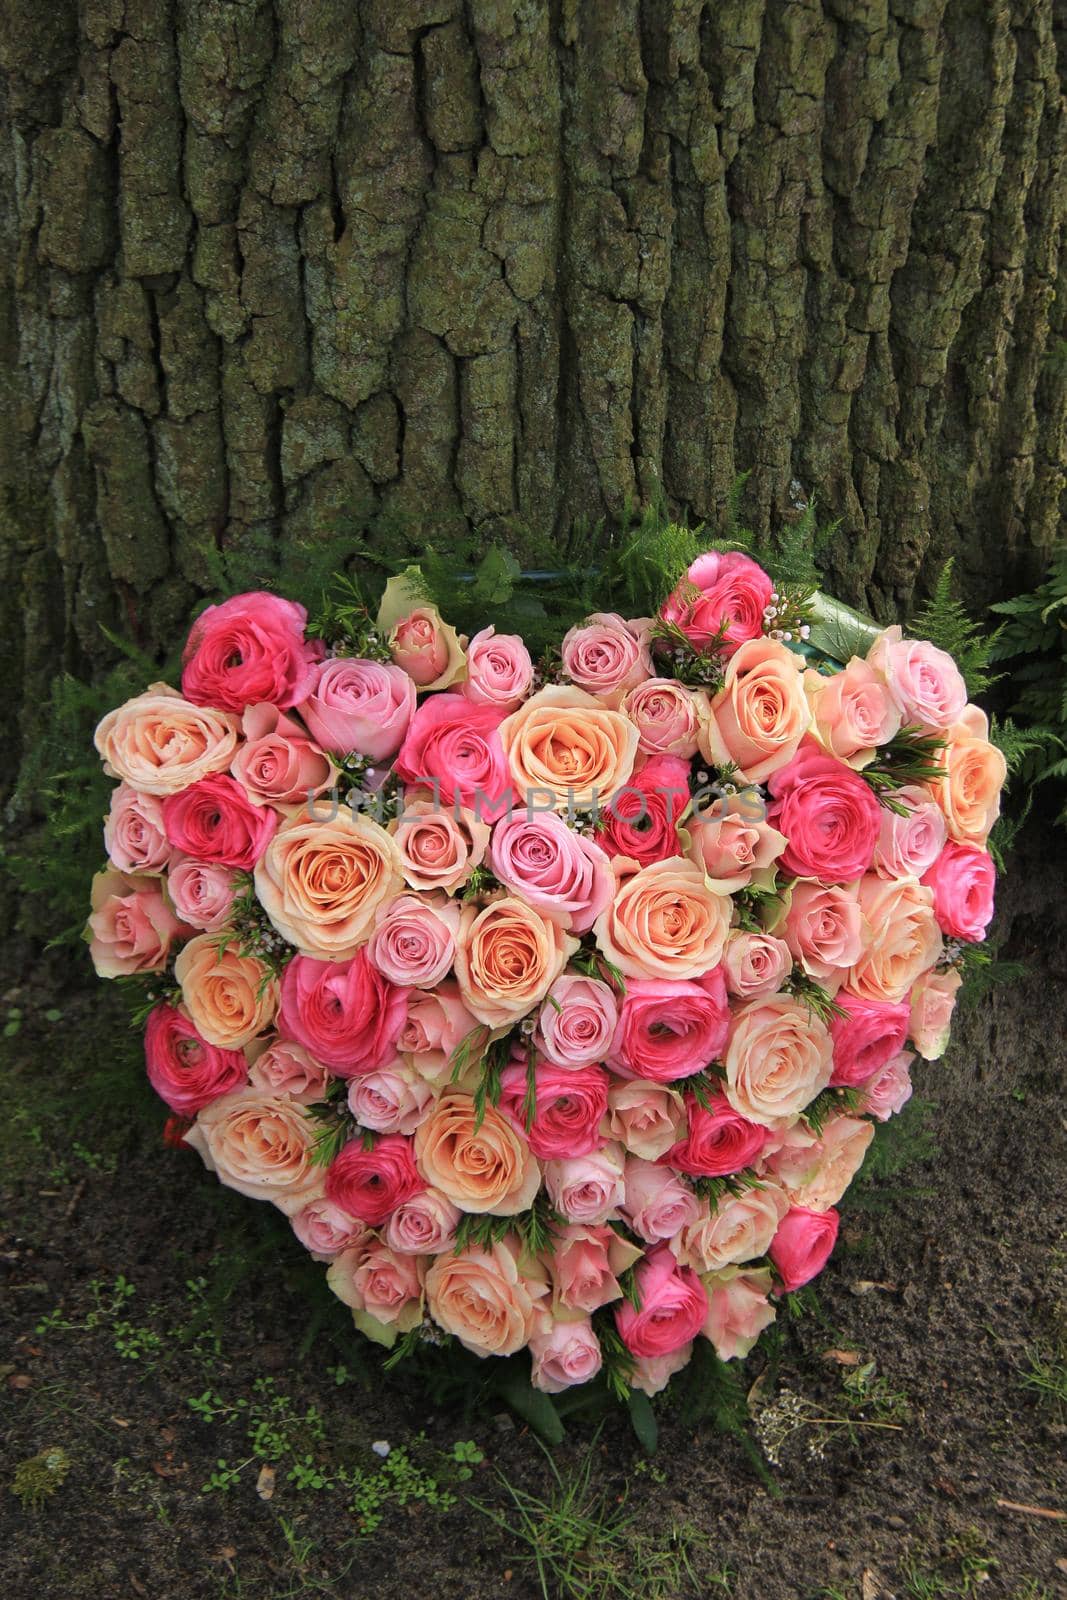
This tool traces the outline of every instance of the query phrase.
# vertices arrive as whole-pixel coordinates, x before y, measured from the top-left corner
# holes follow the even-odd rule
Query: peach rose
[[[899,1002],[904,1000],[920,975],[937,963],[943,948],[942,936],[933,912],[933,890],[911,878],[885,881],[869,874],[859,882],[859,906],[871,932],[870,943],[849,974],[848,987],[863,998]]]
[[[931,791],[945,819],[949,836],[958,842],[984,847],[989,834],[1000,813],[1000,797],[1007,773],[1004,754],[986,739],[968,731],[966,724],[958,724],[949,730],[947,742],[936,758],[947,776],[931,783]]]
[[[832,1041],[826,1026],[800,1002],[783,995],[751,1002],[737,1011],[725,1059],[726,1077],[725,1094],[731,1106],[746,1119],[774,1130],[787,1127],[828,1084],[832,1073]]]
[[[691,689],[671,678],[651,678],[628,691],[621,707],[638,730],[638,750],[647,756],[670,755],[689,760],[697,753],[700,730],[710,714],[708,697],[705,691]]]
[[[329,1076],[327,1068],[312,1057],[304,1047],[291,1041],[276,1038],[268,1040],[255,1040],[247,1048],[246,1053],[250,1062],[249,1085],[276,1095],[286,1094],[303,1104],[311,1104],[325,1100]]]
[[[346,1104],[360,1126],[382,1133],[396,1133],[410,1135],[430,1113],[433,1094],[430,1084],[410,1067],[398,1063],[393,1066],[380,1068],[350,1081]]]
[[[862,1163],[875,1131],[873,1122],[839,1114],[828,1120],[819,1136],[803,1124],[798,1124],[788,1131],[778,1149],[767,1158],[766,1165],[783,1186],[790,1203],[817,1211],[825,1211],[839,1202]]]
[[[514,1215],[529,1208],[540,1185],[540,1169],[524,1137],[490,1105],[486,1106],[480,1125],[472,1096],[453,1090],[445,1090],[430,1115],[414,1132],[415,1160],[423,1179],[466,1212]]]
[[[235,946],[219,944],[218,938],[210,934],[200,934],[183,947],[175,963],[174,976],[181,988],[184,1006],[200,1034],[210,1043],[225,1048],[240,1049],[269,1027],[277,1009],[279,985],[263,964],[253,956],[241,955]]]
[[[371,935],[379,908],[402,890],[401,855],[392,836],[373,819],[341,810],[331,821],[309,820],[303,813],[284,821],[254,869],[256,895],[277,931],[302,954],[322,960],[349,960]]]
[[[714,1209],[708,1209],[702,1217],[685,1227],[671,1242],[672,1251],[682,1265],[691,1266],[701,1274],[757,1259],[766,1254],[781,1219],[788,1209],[789,1202],[782,1188],[774,1182],[764,1182],[735,1196],[726,1193]]]
[[[720,799],[684,825],[688,841],[685,852],[724,892],[732,894],[752,884],[768,888],[774,880],[774,864],[787,845],[786,837],[764,822],[747,816],[743,811]]]
[[[594,1226],[569,1225],[557,1230],[546,1258],[552,1282],[554,1316],[561,1321],[578,1319],[623,1296],[618,1278],[641,1257],[643,1251],[606,1225]]]
[[[473,1249],[438,1256],[426,1276],[425,1286],[428,1309],[433,1319],[479,1357],[513,1355],[548,1326],[548,1314],[541,1304],[549,1292],[546,1281],[521,1272],[515,1251],[504,1240],[487,1249]]]
[[[745,782],[759,783],[792,760],[810,723],[810,714],[803,687],[802,658],[777,641],[762,637],[742,644],[729,660],[722,688],[711,700],[709,720],[702,730],[700,750],[707,762],[719,766],[735,764]]]
[[[574,688],[551,686],[540,690],[501,723],[499,730],[515,788],[523,799],[554,798],[556,809],[604,803],[626,784],[633,773],[638,741],[637,727],[623,713],[606,708],[593,696]]]
[[[771,1269],[756,1270],[728,1267],[704,1280],[708,1301],[708,1313],[701,1332],[711,1343],[719,1359],[724,1361],[742,1358],[748,1354],[765,1328],[776,1319],[776,1310],[769,1300],[772,1284]]]
[[[192,704],[166,684],[152,684],[148,691],[106,714],[95,730],[94,741],[109,775],[123,779],[138,790],[158,797],[177,793],[207,775],[228,769],[238,744],[239,719],[231,714]]]
[[[422,1319],[422,1266],[417,1258],[394,1251],[374,1235],[370,1234],[360,1242],[338,1255],[327,1271],[327,1281],[334,1294],[352,1310],[354,1325],[369,1338],[387,1348],[395,1344],[397,1337],[415,1327]]]
[[[399,847],[402,875],[408,886],[417,890],[441,889],[453,894],[465,884],[472,870],[482,863],[489,843],[491,828],[475,816],[474,812],[462,807],[438,808],[432,800],[420,797],[418,790],[410,797],[405,797],[403,813],[389,822],[388,829]]]
[[[163,970],[173,942],[189,933],[164,897],[161,881],[158,877],[129,875],[108,869],[94,875],[91,890],[91,912],[85,934],[90,944],[90,955],[98,976],[109,978]]]
[[[455,970],[463,1002],[475,1018],[493,1028],[511,1025],[543,1000],[580,942],[524,901],[505,895],[479,910],[474,904],[463,907],[457,939]]]
[[[911,991],[909,1034],[920,1056],[927,1061],[936,1060],[943,1054],[948,1043],[951,1021],[963,976],[958,970],[951,968],[942,972],[928,971],[919,978]]]
[[[864,660],[853,656],[843,670],[826,676],[810,668],[804,672],[804,686],[812,716],[812,733],[824,750],[855,769],[861,769],[873,759],[878,746],[888,743],[901,729],[901,712],[880,674]]]
[[[681,1094],[667,1085],[636,1079],[624,1082],[613,1082],[608,1091],[608,1130],[612,1138],[618,1140],[628,1152],[647,1161],[657,1161],[677,1142],[683,1138],[686,1124],[685,1108]]]
[[[406,671],[420,692],[442,690],[465,679],[467,670],[462,641],[454,629],[444,622],[435,606],[423,602],[421,576],[416,569],[410,568],[404,573],[390,578],[383,594],[377,619],[378,628],[386,635],[394,664]]]
[[[870,932],[859,906],[858,884],[825,886],[815,881],[800,879],[792,885],[784,911],[773,930],[784,939],[796,961],[806,974],[834,993],[844,980],[849,969],[859,961],[870,940]]]
[[[623,881],[615,898],[594,924],[595,941],[602,952],[625,976],[641,978],[690,979],[704,975],[721,960],[730,924],[731,904],[721,885],[710,882],[694,863],[681,857],[672,857],[643,868]]]
[[[254,805],[304,804],[310,794],[319,794],[334,781],[335,770],[327,756],[310,740],[301,724],[272,704],[253,704],[241,716],[244,741],[234,756],[230,769]]]
[[[207,1168],[215,1172],[222,1183],[251,1198],[271,1201],[290,1217],[323,1193],[323,1172],[313,1162],[315,1126],[301,1106],[286,1095],[278,1096],[248,1087],[217,1098],[199,1112],[192,1128],[185,1135],[185,1142],[199,1152]]]

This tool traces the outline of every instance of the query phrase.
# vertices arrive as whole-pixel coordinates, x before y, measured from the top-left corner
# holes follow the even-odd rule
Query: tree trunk
[[[3,733],[9,773],[32,734],[57,663],[83,669],[109,657],[102,622],[155,648],[177,640],[196,597],[219,586],[278,580],[351,547],[354,531],[387,542],[465,530],[542,561],[577,519],[610,519],[660,493],[674,512],[716,523],[736,474],[746,470],[745,519],[763,537],[811,495],[841,524],[828,553],[828,587],[887,614],[907,606],[950,552],[976,595],[1025,574],[1057,533],[1067,453],[1065,109],[1050,0],[204,0],[3,0],[3,292],[0,463],[5,521],[0,616],[14,676]]]

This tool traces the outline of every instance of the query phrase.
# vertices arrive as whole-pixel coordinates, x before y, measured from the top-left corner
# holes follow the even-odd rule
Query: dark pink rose
[[[793,1205],[781,1221],[768,1252],[781,1278],[781,1290],[788,1293],[800,1288],[820,1273],[832,1253],[838,1235],[839,1215],[836,1210],[816,1211]]]
[[[535,1094],[532,1120],[527,1128],[524,1107],[527,1091],[527,1056],[523,1050],[502,1073],[499,1108],[527,1140],[533,1153],[541,1160],[557,1160],[586,1155],[601,1147],[605,1141],[600,1132],[600,1123],[607,1110],[608,1076],[599,1066],[560,1067],[537,1057],[534,1073]]]
[[[628,1300],[615,1309],[615,1320],[619,1335],[629,1351],[638,1358],[663,1356],[685,1344],[700,1331],[708,1311],[708,1296],[700,1279],[693,1269],[680,1267],[666,1244],[652,1249],[633,1271],[640,1311]]]
[[[165,798],[162,807],[165,831],[170,844],[194,860],[249,872],[263,854],[277,828],[279,814],[267,805],[254,805],[238,782],[227,774],[217,774],[202,779],[176,794]]]
[[[691,564],[686,577],[661,608],[661,617],[677,626],[698,649],[704,648],[722,632],[723,648],[729,655],[744,642],[760,637],[764,629],[764,612],[771,604],[773,585],[769,576],[749,557],[739,552],[707,552]]]
[[[347,1214],[375,1227],[385,1222],[397,1207],[427,1187],[415,1165],[410,1139],[397,1133],[378,1137],[371,1148],[365,1148],[361,1139],[350,1140],[342,1149],[327,1169],[325,1179],[325,1197]]]
[[[657,1083],[672,1082],[700,1071],[718,1057],[726,1043],[729,1027],[729,1013],[723,967],[719,965],[697,980],[629,979],[608,1059],[610,1066],[626,1074]]]
[[[597,840],[609,854],[630,856],[643,866],[681,854],[676,825],[689,804],[689,763],[673,756],[655,756],[617,792],[600,812],[602,826]]]
[[[686,1137],[672,1147],[662,1159],[663,1163],[695,1177],[730,1175],[754,1164],[764,1152],[769,1136],[768,1129],[745,1118],[721,1095],[712,1096],[707,1110],[693,1095],[687,1095],[688,1130]]]
[[[386,981],[361,950],[348,962],[323,961],[298,955],[287,964],[281,984],[278,1025],[281,1035],[295,1040],[340,1077],[351,1078],[372,1071],[392,1059],[407,1014],[407,992]]]
[[[206,609],[194,623],[183,653],[182,693],[192,703],[239,713],[252,703],[267,702],[286,710],[308,695],[315,665],[325,652],[322,642],[305,640],[306,608],[265,592],[250,592]]]
[[[395,772],[405,783],[427,785],[436,780],[442,803],[457,803],[474,811],[483,822],[503,812],[512,796],[510,771],[498,729],[503,717],[498,707],[474,704],[460,694],[436,693],[417,710],[395,761]]]
[[[834,1015],[829,1025],[833,1046],[833,1073],[830,1086],[855,1086],[865,1082],[882,1069],[903,1047],[909,1026],[910,1012],[909,1002],[892,1003],[867,999],[845,992],[838,992],[835,1003],[848,1013],[845,1017]]]
[[[767,821],[789,841],[777,864],[782,872],[793,876],[817,878],[824,883],[846,883],[860,877],[870,868],[881,827],[881,806],[869,785],[853,770],[820,750],[814,742],[805,738],[793,759],[767,779],[773,800],[767,812]]]
[[[397,665],[363,659],[337,658],[318,665],[308,697],[299,704],[299,711],[320,747],[346,756],[356,752],[376,762],[390,759],[401,746],[416,708],[416,688],[409,674]]]
[[[247,1063],[243,1051],[216,1047],[203,1039],[187,1016],[173,1005],[159,1004],[149,1014],[145,1028],[145,1053],[148,1078],[154,1090],[174,1112],[190,1117],[215,1099],[245,1085],[247,1078]]]
[[[994,911],[995,867],[988,853],[977,846],[950,841],[920,881],[933,890],[935,917],[942,931],[952,938],[972,942],[983,940]]]

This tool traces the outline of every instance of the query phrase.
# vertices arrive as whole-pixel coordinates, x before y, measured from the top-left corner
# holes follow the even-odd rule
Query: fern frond
[[[934,593],[908,625],[908,632],[915,637],[929,641],[952,656],[961,671],[971,700],[982,697],[1003,675],[989,670],[1000,631],[989,634],[953,595],[953,561],[951,557],[945,563],[938,578]]]

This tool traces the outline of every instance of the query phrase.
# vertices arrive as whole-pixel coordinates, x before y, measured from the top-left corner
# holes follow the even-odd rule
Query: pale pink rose
[[[163,970],[166,965],[173,943],[189,933],[164,897],[161,880],[157,877],[128,875],[108,869],[93,876],[91,892],[91,911],[86,930],[91,958],[98,976],[110,978]]]
[[[614,613],[594,613],[584,625],[572,627],[564,637],[561,647],[562,670],[577,686],[615,708],[619,705],[626,693],[652,676],[651,658],[641,629]]]
[[[934,891],[913,879],[887,881],[869,873],[859,883],[859,906],[871,932],[869,944],[849,974],[848,987],[863,998],[899,1002],[905,999],[919,976],[938,962],[944,945],[934,912]]]
[[[862,659],[853,656],[843,670],[825,676],[810,668],[804,672],[804,684],[812,716],[812,731],[819,744],[830,754],[854,768],[861,769],[873,759],[877,747],[889,743],[901,729],[901,712],[880,673]]]
[[[429,1114],[433,1103],[433,1092],[429,1083],[412,1069],[399,1064],[390,1067],[380,1068],[350,1082],[347,1097],[349,1110],[361,1126],[382,1133],[412,1134]]]
[[[958,720],[967,703],[966,686],[958,667],[948,654],[927,641],[904,639],[899,625],[883,630],[867,652],[867,661],[884,679],[901,713],[905,724],[927,733],[947,729]]]
[[[104,826],[104,840],[109,862],[119,872],[130,874],[154,874],[163,872],[167,867],[173,852],[164,830],[161,800],[157,796],[140,792],[123,781],[112,791],[109,813]]]
[[[562,1320],[590,1315],[601,1306],[621,1298],[622,1292],[618,1279],[642,1254],[640,1247],[630,1243],[608,1226],[569,1225],[556,1230],[547,1259],[553,1290],[553,1315]]]
[[[776,1130],[789,1125],[828,1084],[832,1073],[832,1040],[824,1023],[801,1003],[783,995],[750,1002],[737,1012],[725,1059],[726,1075],[725,1094],[731,1106],[747,1120]]]
[[[687,1365],[692,1356],[693,1344],[691,1340],[665,1355],[635,1358],[629,1374],[630,1387],[640,1390],[651,1397],[663,1391],[673,1376]]]
[[[906,808],[907,815],[898,815],[887,807],[883,807],[879,838],[875,848],[873,866],[876,873],[883,878],[921,877],[937,858],[947,838],[947,829],[943,814],[926,787],[919,785],[909,785],[891,792],[886,798]]]
[[[792,1204],[823,1212],[838,1203],[862,1164],[875,1130],[871,1121],[840,1114],[828,1120],[817,1137],[805,1124],[798,1124],[784,1134],[780,1145],[766,1160],[766,1167],[778,1179]]]
[[[803,878],[793,884],[784,918],[774,930],[784,938],[795,959],[805,973],[833,993],[840,986],[848,972],[860,959],[870,940],[870,931],[865,922],[860,908],[857,884],[827,886]]]
[[[400,852],[402,874],[407,886],[420,891],[439,889],[453,894],[465,884],[473,869],[482,863],[490,838],[490,827],[471,811],[458,806],[441,809],[421,791],[413,790],[405,799],[403,813],[389,823],[389,831],[394,837]]]
[[[599,1342],[587,1318],[583,1321],[554,1322],[547,1333],[533,1336],[530,1343],[532,1360],[531,1383],[533,1387],[547,1393],[558,1393],[571,1386],[589,1381],[601,1369],[602,1359]]]
[[[555,1209],[570,1222],[593,1225],[600,1225],[618,1217],[625,1192],[623,1154],[617,1145],[608,1145],[600,1150],[581,1157],[546,1162],[543,1173],[545,1185]]]
[[[624,1082],[613,1082],[608,1091],[608,1130],[611,1137],[619,1141],[627,1151],[647,1161],[658,1161],[684,1134],[687,1120],[681,1093],[667,1085],[639,1079]]]
[[[167,878],[167,890],[177,915],[191,927],[207,932],[216,932],[227,925],[237,890],[237,874],[233,869],[212,863],[203,863],[176,854]]]
[[[518,635],[497,634],[491,624],[472,637],[467,652],[467,678],[462,690],[464,696],[476,704],[489,704],[507,714],[516,709],[529,693],[533,678],[533,665],[527,647]]]
[[[302,1106],[285,1095],[274,1095],[255,1088],[246,1088],[221,1096],[200,1111],[192,1128],[185,1134],[185,1142],[199,1152],[207,1169],[215,1172],[222,1183],[251,1198],[271,1201],[289,1216],[323,1194],[324,1172],[313,1163],[315,1125]]]
[[[903,1051],[860,1088],[862,1096],[862,1110],[882,1122],[899,1113],[912,1095],[910,1067],[915,1055],[908,1051]]]
[[[618,1018],[617,1001],[609,985],[600,980],[565,971],[552,986],[537,1015],[533,1041],[548,1061],[559,1067],[577,1067],[603,1061],[608,1053]]]
[[[958,970],[950,968],[944,971],[928,971],[921,976],[913,987],[910,998],[910,1038],[920,1056],[927,1061],[937,1060],[944,1052],[948,1044],[951,1022],[963,976]]]
[[[350,1216],[329,1200],[321,1197],[311,1201],[290,1217],[291,1226],[297,1238],[318,1262],[331,1260],[344,1251],[353,1249],[368,1239],[370,1231],[364,1223]]]
[[[774,993],[781,989],[792,970],[792,956],[788,944],[782,939],[770,934],[751,932],[738,929],[731,932],[724,951],[723,964],[728,992],[740,1000],[753,999]]]
[[[317,795],[329,786],[333,777],[333,769],[324,752],[309,740],[304,729],[295,719],[269,703],[248,706],[243,714],[242,727],[245,741],[235,753],[230,769],[254,804],[279,806],[305,803],[310,795]]]
[[[645,756],[669,755],[688,760],[697,753],[700,729],[710,713],[706,691],[690,689],[673,678],[651,678],[628,691],[621,706],[638,731],[638,748]]]
[[[766,1181],[735,1196],[727,1193],[713,1210],[706,1206],[697,1220],[683,1228],[671,1243],[672,1251],[683,1265],[691,1266],[701,1274],[757,1259],[765,1255],[789,1203],[782,1188],[774,1181]]]
[[[391,1214],[385,1226],[384,1238],[389,1247],[398,1253],[412,1255],[436,1255],[451,1249],[454,1245],[456,1228],[463,1213],[439,1190],[427,1188],[402,1202]]]
[[[772,1281],[769,1269],[761,1271],[744,1270],[734,1267],[725,1269],[704,1281],[708,1296],[708,1313],[701,1331],[712,1345],[719,1359],[725,1361],[742,1358],[748,1354],[765,1328],[775,1320],[776,1311],[769,1299]]]
[[[431,1084],[442,1082],[451,1072],[451,1059],[463,1040],[482,1027],[463,1004],[457,984],[449,979],[431,992],[414,991],[410,993],[406,1018],[395,1046],[406,1062]]]
[[[621,1209],[623,1216],[635,1234],[651,1244],[670,1239],[682,1229],[695,1221],[699,1215],[700,1205],[694,1190],[667,1167],[631,1156],[626,1160],[624,1172],[625,1193]]]
[[[726,892],[731,894],[754,883],[758,886],[768,884],[773,877],[773,865],[788,844],[785,836],[769,826],[766,822],[750,816],[742,796],[717,800],[686,823],[685,830],[690,838],[685,854]]]
[[[427,1305],[432,1318],[478,1357],[514,1355],[548,1327],[549,1314],[543,1302],[549,1291],[534,1262],[524,1256],[520,1267],[517,1240],[512,1248],[506,1239],[486,1249],[473,1248],[437,1256],[426,1277]]]
[[[488,852],[488,864],[499,881],[523,897],[530,904],[577,935],[588,931],[609,903],[615,891],[615,880],[608,856],[598,843],[573,831],[556,812],[519,812],[495,823]]]
[[[329,1076],[327,1068],[312,1057],[304,1047],[291,1041],[274,1038],[269,1040],[255,1041],[247,1047],[246,1053],[250,1061],[249,1084],[272,1094],[285,1094],[307,1106],[325,1100]]]
[[[459,907],[442,893],[433,896],[399,895],[379,909],[374,930],[367,945],[367,955],[381,973],[391,982],[400,986],[430,989],[448,974],[453,964],[460,918]]]
[[[394,663],[408,673],[419,690],[437,691],[461,682],[466,677],[466,664],[462,641],[454,629],[443,621],[436,607],[422,601],[417,571],[410,570],[389,579],[383,594],[377,618],[377,627],[386,634]]]
[[[228,768],[239,739],[239,719],[230,713],[191,703],[169,686],[156,683],[145,692],[107,713],[96,728],[94,740],[109,775],[125,780],[136,790],[160,797],[175,794],[212,773]]]
[[[776,640],[756,638],[740,645],[729,661],[722,688],[712,697],[708,722],[701,732],[700,752],[712,765],[736,764],[740,778],[749,783],[761,783],[792,760],[809,725],[810,717],[801,674],[802,659]]]
[[[327,1280],[335,1295],[351,1308],[356,1326],[368,1337],[387,1346],[392,1345],[398,1335],[408,1331],[422,1320],[422,1266],[419,1259],[393,1251],[372,1233],[360,1243],[336,1257],[328,1270]]]
[[[342,756],[360,754],[377,763],[392,758],[402,743],[416,707],[416,689],[411,677],[399,666],[376,661],[343,657],[322,662],[317,668],[308,697],[297,707],[318,746]]]

